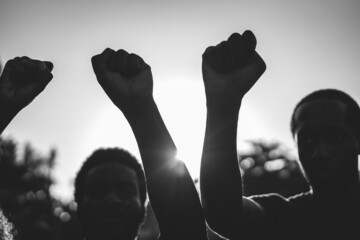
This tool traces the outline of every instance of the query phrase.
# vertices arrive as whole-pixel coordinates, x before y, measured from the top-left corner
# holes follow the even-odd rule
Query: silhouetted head
[[[360,152],[360,109],[356,101],[347,94],[341,91],[334,89],[324,89],[313,92],[302,99],[296,106],[291,118],[291,130],[298,147],[299,158],[303,171],[314,189],[340,189],[348,184],[358,181],[358,155]]]
[[[146,212],[146,199],[147,193],[144,173],[142,167],[134,156],[125,150],[116,148],[109,148],[107,149],[99,149],[93,152],[91,156],[86,159],[78,173],[75,180],[75,200],[78,205],[78,216],[85,238],[89,240],[94,239],[110,240],[114,239],[134,239],[137,235],[140,226],[144,219]]]

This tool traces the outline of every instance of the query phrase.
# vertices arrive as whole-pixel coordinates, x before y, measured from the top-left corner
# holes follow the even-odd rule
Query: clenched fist
[[[51,62],[35,60],[25,56],[23,57],[17,57],[11,60],[6,63],[2,74],[0,78],[0,104],[1,108],[16,113],[25,107],[40,93],[41,93],[53,77],[51,73],[53,66]]]
[[[152,97],[153,87],[153,80],[150,66],[146,64],[140,56],[132,53],[130,54],[124,50],[119,50],[116,52],[108,47],[100,54],[92,57],[92,65],[98,81],[106,93],[116,106],[117,106],[121,109],[127,102],[141,98],[145,98]]]
[[[256,82],[264,72],[266,68],[265,63],[255,50],[256,46],[256,39],[251,31],[246,31],[241,35],[238,33],[233,33],[228,39],[215,46],[208,47],[203,54],[202,71],[206,94],[207,99],[212,98],[216,98],[220,96],[230,96],[237,101],[241,101],[242,98]]]

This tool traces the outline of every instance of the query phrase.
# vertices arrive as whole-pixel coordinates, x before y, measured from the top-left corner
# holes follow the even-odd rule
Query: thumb
[[[110,57],[116,53],[115,51],[109,48],[107,48],[100,54],[96,55],[91,58],[92,66],[95,73],[97,75],[102,73],[108,69],[107,65],[107,61]]]
[[[150,66],[144,62],[144,60],[139,56],[135,54],[131,53],[128,57],[127,65],[128,67],[128,74],[131,75],[135,75],[142,71],[143,71],[148,68],[150,68]]]
[[[253,55],[251,56],[249,60],[250,60],[249,63],[244,66],[241,71],[245,72],[247,72],[242,74],[245,76],[247,76],[258,79],[266,70],[267,67],[265,62],[257,52],[255,51]]]
[[[52,71],[54,66],[52,62],[48,61],[43,61],[50,73]]]
[[[53,68],[53,64],[50,62],[48,61],[38,62],[38,69],[40,70],[39,75],[40,81],[38,81],[38,85],[39,84],[45,88],[46,85],[50,82],[53,77],[52,73],[51,72]]]
[[[248,56],[253,54],[255,52],[256,44],[257,46],[257,41],[255,36],[250,30],[246,30],[243,34],[243,41],[244,49],[246,53]]]

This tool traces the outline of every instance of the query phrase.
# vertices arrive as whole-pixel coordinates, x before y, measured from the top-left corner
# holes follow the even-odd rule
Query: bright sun
[[[168,129],[178,149],[178,158],[184,162],[193,178],[199,178],[200,165],[205,128],[206,118],[206,104],[202,81],[184,81],[177,79],[167,82],[163,81],[155,82],[154,91],[154,97],[161,114]],[[121,147],[126,149],[140,159],[140,156],[137,144],[130,127],[123,115],[113,106],[110,104],[103,109],[103,113],[96,119],[92,122],[93,126],[93,130],[83,141],[83,149],[84,153],[88,154],[100,146],[108,147],[113,146]],[[254,123],[254,119],[257,119],[254,109],[244,104],[240,117],[239,128],[242,137],[246,137],[255,134],[261,130],[258,124]],[[250,126],[256,126],[256,129]]]
[[[204,90],[202,81],[181,81],[181,79],[178,79],[168,82],[163,81],[155,82],[154,91],[154,97],[166,125],[178,149],[178,159],[182,160],[186,165],[191,175],[194,179],[199,178],[201,157],[204,137],[206,118],[206,107]],[[63,178],[65,173],[72,176],[74,169],[78,169],[83,160],[92,152],[99,147],[120,147],[126,149],[140,160],[140,155],[136,141],[131,129],[125,118],[119,110],[108,101],[94,117],[90,117],[83,129],[88,129],[78,142],[82,144],[79,149],[68,156],[62,156],[79,160],[70,167],[70,169],[58,174]],[[241,132],[241,140],[255,136],[265,130],[259,123],[257,119],[260,119],[254,107],[247,103],[242,105],[239,124],[239,132]],[[62,193],[67,191],[69,187],[68,182],[57,186],[57,191]]]

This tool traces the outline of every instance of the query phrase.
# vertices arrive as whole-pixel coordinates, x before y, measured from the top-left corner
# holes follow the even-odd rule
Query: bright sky
[[[278,139],[292,146],[289,125],[290,114],[297,101],[306,94],[316,89],[330,87],[338,88],[347,92],[360,102],[360,1],[356,0],[260,0],[206,1],[136,0],[96,1],[0,0],[0,58],[3,63],[17,55],[52,61],[55,66],[53,72],[54,78],[42,94],[17,116],[4,132],[4,136],[10,136],[20,143],[29,142],[43,154],[47,154],[50,148],[55,147],[58,153],[55,170],[56,186],[53,193],[67,200],[72,197],[72,181],[82,162],[95,148],[102,147],[119,146],[127,149],[139,157],[138,149],[130,128],[121,112],[115,108],[96,81],[91,67],[90,58],[107,47],[122,49],[139,54],[152,68],[154,79],[154,97],[166,123],[178,147],[179,153],[194,177],[198,177],[205,122],[205,98],[201,73],[201,55],[206,48],[228,38],[234,32],[242,32],[247,29],[252,30],[258,39],[257,50],[267,63],[267,71],[244,99],[240,115],[238,136],[240,145],[242,140],[261,137]]]

